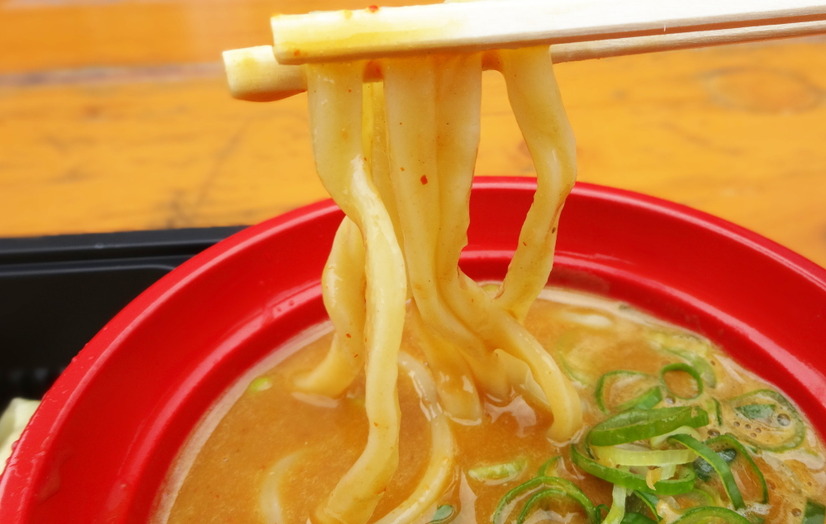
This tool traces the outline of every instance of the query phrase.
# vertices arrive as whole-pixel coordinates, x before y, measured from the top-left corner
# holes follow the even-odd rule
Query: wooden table
[[[269,14],[365,5],[351,1],[169,0],[1,0],[0,13],[0,236],[31,236],[69,233],[250,224],[325,196],[313,173],[304,96],[267,104],[238,102],[228,96],[220,63],[220,50],[269,43]],[[826,38],[810,38],[608,59],[559,65],[556,70],[578,140],[581,180],[626,188],[681,202],[754,229],[826,267]],[[505,101],[502,84],[493,73],[486,81],[482,143],[478,174],[531,174],[531,165]]]

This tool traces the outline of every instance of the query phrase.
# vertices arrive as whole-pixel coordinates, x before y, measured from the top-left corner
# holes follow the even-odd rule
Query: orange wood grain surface
[[[269,43],[268,16],[273,13],[364,6],[355,2],[317,0],[310,2],[243,0],[0,0],[0,237],[127,230],[249,224],[326,196],[313,172],[304,96],[263,104],[234,101],[227,94],[220,58],[220,50]],[[625,57],[558,65],[557,74],[578,141],[581,180],[621,187],[681,202],[748,227],[826,266],[826,37],[809,38]],[[478,174],[530,174],[531,164],[507,105],[501,81],[492,72],[485,80],[483,135]]]

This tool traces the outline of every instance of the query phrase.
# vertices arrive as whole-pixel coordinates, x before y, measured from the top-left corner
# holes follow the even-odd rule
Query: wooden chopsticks
[[[554,63],[576,61],[590,59],[683,49],[687,49],[774,39],[826,34],[826,20],[811,21],[699,31],[674,33],[659,35],[633,37],[558,45],[553,47],[551,52]]]
[[[562,62],[621,55],[826,33],[826,0],[635,0],[629,3],[610,0],[480,0],[476,1],[344,11],[317,12],[301,15],[278,15],[271,19],[275,45],[226,51],[224,60],[231,91],[236,98],[251,100],[276,100],[305,90],[305,82],[302,64],[323,61],[366,59],[444,51],[479,51],[550,43],[553,62]]]
[[[472,2],[449,2],[437,4],[319,12],[300,15],[276,15],[271,20],[276,60],[282,64],[298,64],[319,61],[346,60],[438,51],[481,51],[491,49],[614,39],[632,37],[826,20],[826,2],[819,0],[641,0],[619,2],[615,0],[481,0]]]

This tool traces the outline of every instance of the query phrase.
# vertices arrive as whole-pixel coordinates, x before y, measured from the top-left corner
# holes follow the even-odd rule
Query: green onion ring
[[[633,400],[630,408],[645,409],[650,409],[657,405],[663,398],[662,388],[659,386],[654,386],[649,389]]]
[[[569,480],[558,477],[544,476],[537,476],[513,488],[506,493],[499,502],[492,517],[492,522],[497,523],[501,522],[502,513],[507,506],[522,494],[541,486],[546,488],[542,491],[551,490],[557,490],[580,504],[586,513],[590,523],[596,524],[600,521],[598,513],[595,506],[585,493],[575,484]]]
[[[605,446],[614,445],[646,439],[669,432],[681,426],[698,427],[707,425],[709,421],[707,412],[696,406],[679,406],[644,410],[633,409],[619,413],[595,425],[588,434],[588,444],[596,446]]]
[[[724,459],[708,446],[691,436],[686,434],[671,435],[668,440],[677,442],[686,447],[693,450],[702,458],[709,463],[719,476],[728,495],[734,507],[738,509],[745,507],[745,503],[728,464]]]
[[[641,503],[649,511],[656,521],[663,520],[657,510],[657,506],[658,498],[654,495],[650,493],[642,492],[638,491],[634,491],[633,494]]]
[[[625,510],[626,504],[627,490],[623,485],[615,484],[612,489],[612,503],[607,514],[603,520],[602,524],[621,524],[624,519],[626,511]]]
[[[704,506],[692,508],[685,512],[680,518],[673,522],[673,524],[702,524],[709,523],[709,524],[722,522],[732,524],[751,524],[750,521],[738,513],[730,509],[716,506]]]
[[[704,387],[704,383],[699,371],[692,366],[686,363],[679,362],[663,366],[660,371],[660,378],[665,388],[676,397],[685,400],[691,400],[697,398],[703,393]],[[665,379],[666,374],[672,372],[685,372],[693,378],[697,386],[697,392],[695,395],[686,397],[678,394],[669,387]]]
[[[445,504],[438,507],[435,512],[428,524],[444,524],[452,521],[456,514],[455,508],[451,505]]]
[[[537,476],[541,477],[548,476],[547,473],[551,466],[555,466],[561,457],[558,455],[552,457],[545,462],[541,465],[537,472]]]
[[[783,394],[770,389],[760,389],[729,399],[726,403],[735,415],[750,420],[741,409],[751,401],[756,405],[768,402],[767,406],[774,404],[785,412],[788,417],[789,424],[785,439],[778,442],[771,442],[771,432],[779,428],[776,423],[768,424],[764,423],[763,438],[757,438],[746,431],[737,429],[733,430],[744,441],[764,450],[773,451],[786,451],[797,447],[805,440],[806,426],[796,407]],[[758,423],[753,419],[751,423]]]
[[[802,524],[823,524],[826,520],[826,506],[820,503],[811,500],[807,500]]]
[[[573,462],[587,473],[612,483],[621,485],[632,490],[659,495],[677,495],[689,492],[693,489],[696,476],[692,468],[681,468],[681,477],[659,480],[653,484],[653,488],[648,486],[645,476],[628,471],[603,465],[588,457],[572,444],[571,449],[571,457]]]
[[[544,499],[551,497],[570,497],[568,493],[562,490],[554,488],[546,488],[535,493],[528,499],[517,517],[516,524],[523,524],[530,514],[534,507],[536,505]],[[599,522],[597,521],[589,520],[592,522]]]
[[[656,524],[656,522],[648,517],[639,513],[631,512],[626,512],[620,524]]]
[[[744,445],[733,436],[729,434],[723,434],[707,440],[706,443],[712,449],[719,444],[733,448],[738,454],[744,458],[757,479],[761,492],[760,503],[767,503],[769,497],[767,484],[762,473],[749,452]]]
[[[685,464],[694,461],[698,455],[693,451],[688,449],[650,449],[646,448],[638,450],[624,448],[617,446],[594,447],[591,448],[600,462],[613,466],[645,466],[656,467],[668,465]]]
[[[613,411],[617,412],[632,408],[650,408],[657,404],[662,398],[662,391],[656,376],[636,371],[626,370],[613,370],[604,374],[598,379],[595,390],[595,397],[597,405],[601,411],[607,414]],[[652,385],[640,394],[633,398],[627,400],[611,408],[606,401],[605,389],[608,381],[617,376],[635,378],[641,381],[645,381]]]

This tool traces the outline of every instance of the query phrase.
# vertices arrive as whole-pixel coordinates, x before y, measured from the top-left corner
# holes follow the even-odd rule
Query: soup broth
[[[582,401],[585,427],[568,442],[552,442],[547,432],[552,416],[532,404],[531,397],[516,391],[505,401],[486,398],[482,420],[476,423],[452,419],[448,423],[456,449],[451,479],[438,504],[430,506],[416,522],[599,522],[618,497],[616,486],[596,464],[643,480],[640,489],[620,492],[627,510],[656,521],[675,522],[692,507],[715,505],[728,507],[751,522],[803,522],[805,512],[817,514],[826,500],[826,455],[817,434],[799,411],[774,387],[749,372],[704,338],[658,321],[621,303],[562,289],[546,289],[529,311],[525,324],[572,380]],[[356,459],[368,436],[363,381],[357,380],[339,399],[296,393],[292,385],[295,375],[313,367],[322,359],[331,339],[328,328],[274,353],[274,360],[247,375],[208,416],[179,458],[161,498],[157,522],[271,522],[302,523],[314,520],[314,512]],[[427,469],[431,455],[433,409],[414,375],[428,375],[413,332],[407,332],[401,349],[407,362],[400,370],[399,401],[402,417],[398,470],[372,516],[375,523],[407,499]],[[687,437],[633,435],[618,445],[603,441],[616,437],[618,422],[634,415],[656,419],[658,415],[686,414],[691,422],[675,431]],[[670,465],[651,455],[643,465],[624,465],[629,456],[653,450],[688,456]],[[690,475],[691,490],[676,494],[666,489]],[[715,461],[701,453],[707,448],[728,465],[725,474],[717,470]],[[658,423],[643,417],[635,423],[642,429]],[[728,477],[734,479],[736,493],[729,492]],[[697,522],[736,522],[722,518]],[[691,449],[696,441],[705,448]]]

